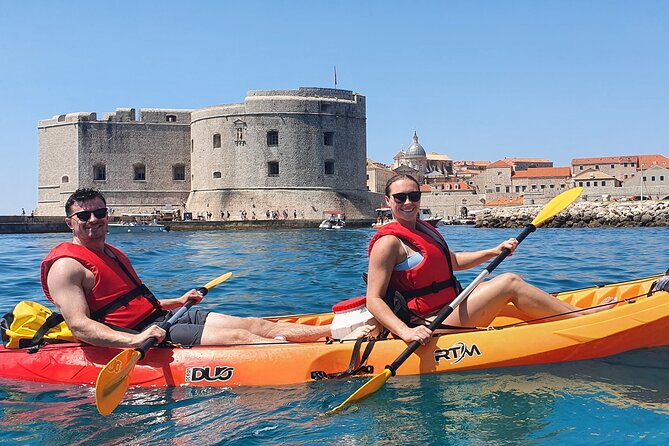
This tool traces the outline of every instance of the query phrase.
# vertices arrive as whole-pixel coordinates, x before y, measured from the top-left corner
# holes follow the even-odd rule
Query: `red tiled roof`
[[[505,161],[509,163],[524,162],[537,162],[550,163],[551,161],[546,159],[540,158],[509,158],[505,157],[504,160]]]
[[[611,157],[605,157],[583,158],[578,158],[572,159],[572,165],[579,165],[602,164],[610,164],[633,163],[638,163],[638,156],[613,156]]]
[[[508,168],[512,168],[512,165],[502,160],[499,160],[487,166],[488,170],[490,168],[502,168],[500,167]]]
[[[540,178],[563,177],[571,177],[571,167],[544,167],[542,168],[530,168],[525,171],[517,171],[513,174],[513,178]]]
[[[657,165],[662,167],[669,168],[669,158],[659,154],[653,155],[638,155],[639,161],[640,168],[647,169],[653,165]]]

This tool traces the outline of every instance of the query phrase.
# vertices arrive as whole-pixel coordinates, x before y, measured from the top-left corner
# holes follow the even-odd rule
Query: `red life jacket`
[[[161,306],[146,286],[142,285],[127,256],[113,246],[105,244],[105,252],[111,252],[116,259],[106,253],[100,253],[69,242],[58,244],[46,257],[41,264],[41,281],[44,292],[48,299],[53,302],[47,283],[47,275],[53,263],[60,258],[73,258],[94,274],[94,286],[86,298],[92,318],[107,324],[131,329],[137,326]]]
[[[439,232],[427,223],[417,219],[415,231],[396,222],[386,224],[379,229],[370,242],[368,253],[371,253],[374,243],[381,237],[392,234],[419,250],[423,257],[423,261],[414,268],[404,271],[393,271],[390,279],[389,288],[395,291],[399,291],[407,302],[408,309],[421,316],[429,315],[440,309],[455,299],[458,294],[457,282],[454,275],[448,246]]]

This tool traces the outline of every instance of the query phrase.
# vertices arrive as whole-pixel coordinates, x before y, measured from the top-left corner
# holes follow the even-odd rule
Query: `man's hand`
[[[141,346],[145,341],[149,339],[154,337],[158,339],[158,343],[162,342],[166,335],[166,331],[162,328],[156,325],[151,325],[141,332],[133,336],[133,339],[129,347],[134,348]]]
[[[195,304],[199,304],[203,298],[203,295],[198,291],[194,289],[192,289],[186,293],[177,300],[183,305],[185,305],[189,300],[193,300]]]

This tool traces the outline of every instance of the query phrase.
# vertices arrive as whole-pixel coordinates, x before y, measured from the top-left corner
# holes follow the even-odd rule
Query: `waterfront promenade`
[[[322,220],[290,219],[280,219],[276,220],[245,220],[211,221],[203,220],[169,221],[160,222],[173,231],[200,231],[223,230],[290,229],[302,229],[317,228]],[[21,216],[0,216],[0,234],[48,233],[71,232],[64,221],[64,217],[37,217],[33,218]],[[351,219],[346,222],[348,228],[358,228],[371,227],[374,219]]]

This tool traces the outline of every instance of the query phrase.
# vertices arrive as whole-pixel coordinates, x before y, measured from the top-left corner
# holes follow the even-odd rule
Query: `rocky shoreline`
[[[592,228],[607,227],[658,227],[669,226],[669,202],[661,201],[645,201],[641,202],[580,202],[573,205],[550,220],[544,223],[543,227],[566,228],[574,227],[579,228],[588,227]],[[486,213],[477,215],[476,227],[491,228],[510,228],[523,227],[530,223],[541,210],[542,206],[519,206],[493,209]]]

